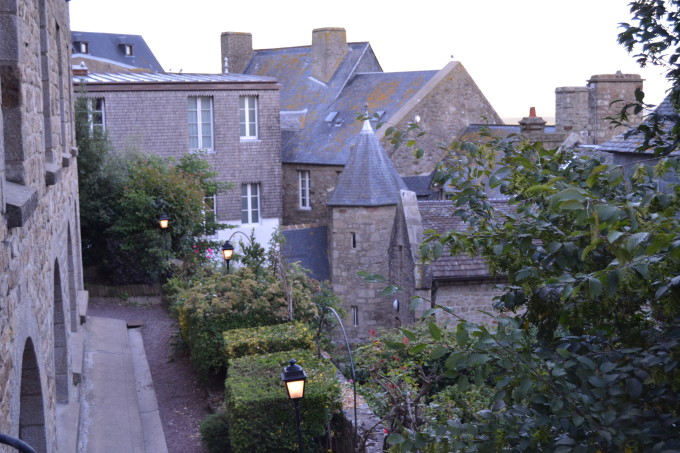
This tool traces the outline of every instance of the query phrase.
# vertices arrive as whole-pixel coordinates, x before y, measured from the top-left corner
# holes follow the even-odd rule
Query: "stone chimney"
[[[521,132],[525,134],[539,134],[544,132],[546,121],[541,118],[536,116],[536,112],[535,107],[530,107],[529,117],[522,118],[519,122]]]
[[[346,33],[345,28],[322,28],[313,30],[312,44],[311,48],[312,66],[312,76],[321,81],[326,82],[330,80],[349,48],[347,44]]]
[[[618,70],[615,74],[593,75],[587,83],[588,94],[589,134],[593,144],[600,144],[626,131],[626,127],[615,128],[608,117],[615,117],[627,102],[635,102],[635,89],[643,89],[643,79],[638,74],[623,74]],[[629,127],[638,125],[642,119],[642,115],[634,115],[629,110]],[[622,100],[626,102],[618,102],[612,105],[612,102]]]
[[[580,87],[560,87],[555,89],[555,124],[557,133],[580,133],[587,130],[588,124],[588,89],[584,86]]]
[[[243,73],[250,61],[253,55],[252,38],[252,33],[230,32],[223,32],[221,35],[221,65],[223,72],[238,73]]]

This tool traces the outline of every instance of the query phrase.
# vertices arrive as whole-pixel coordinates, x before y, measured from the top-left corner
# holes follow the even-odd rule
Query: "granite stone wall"
[[[307,165],[302,164],[283,164],[283,171],[283,220],[283,225],[314,224],[326,224],[329,213],[326,203],[329,192],[337,183],[337,179],[343,168],[339,166]],[[301,209],[299,203],[299,171],[309,171],[310,177],[310,193],[311,209]]]
[[[0,70],[2,137],[0,144],[0,185],[3,214],[0,218],[0,403],[0,432],[25,439],[40,452],[58,451],[59,405],[77,402],[79,395],[79,369],[78,345],[82,343],[81,315],[86,306],[87,296],[83,289],[80,244],[76,149],[74,144],[68,3],[60,0],[8,0],[0,3]],[[1,447],[2,452],[15,450]]]
[[[470,322],[490,325],[495,323],[489,316],[481,312],[480,309],[494,314],[494,310],[492,305],[494,297],[500,294],[495,287],[495,283],[487,282],[470,281],[467,282],[444,284],[441,281],[433,291],[433,301],[437,304],[451,308],[456,315]],[[460,321],[457,318],[445,312],[438,312],[437,317],[438,322],[449,322],[455,325]]]
[[[369,329],[394,326],[395,318],[392,307],[392,298],[380,296],[380,291],[386,285],[377,283],[369,283],[357,275],[358,270],[389,276],[389,261],[388,252],[392,227],[394,221],[396,205],[376,207],[332,207],[329,230],[329,258],[331,265],[331,279],[334,291],[340,298],[346,314],[343,322],[349,338],[355,340],[369,338]],[[355,325],[352,315],[352,307],[358,307],[358,321]]]

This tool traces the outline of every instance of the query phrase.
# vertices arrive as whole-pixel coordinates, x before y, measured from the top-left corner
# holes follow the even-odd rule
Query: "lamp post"
[[[161,229],[165,230],[168,228],[169,224],[169,219],[167,215],[163,213],[160,217],[159,220],[159,225]]]
[[[289,399],[293,401],[296,415],[296,422],[298,442],[298,452],[302,453],[302,438],[300,424],[300,401],[304,396],[305,384],[307,376],[302,367],[296,364],[296,360],[291,359],[288,366],[284,370],[281,376],[282,381],[284,382]]]
[[[229,272],[229,263],[233,256],[234,251],[234,247],[230,242],[233,237],[237,234],[241,234],[247,239],[249,243],[251,242],[250,238],[246,234],[241,231],[235,231],[227,240],[223,245],[221,249],[223,258],[227,265],[227,275]]]

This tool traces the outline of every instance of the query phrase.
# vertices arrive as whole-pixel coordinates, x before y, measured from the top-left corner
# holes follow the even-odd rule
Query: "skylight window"
[[[333,111],[329,113],[328,114],[325,118],[325,121],[328,122],[333,122],[336,118],[339,112]]]

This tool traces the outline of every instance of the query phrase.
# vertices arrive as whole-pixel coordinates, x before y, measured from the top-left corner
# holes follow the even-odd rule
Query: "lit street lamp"
[[[296,364],[296,360],[291,359],[288,366],[287,366],[281,376],[282,381],[284,382],[289,399],[293,401],[295,409],[298,441],[298,452],[302,453],[302,440],[300,424],[300,400],[304,397],[305,385],[307,376],[302,367]]]
[[[234,250],[234,246],[227,240],[222,247],[222,255],[227,265],[227,273],[229,273],[229,263],[232,258]]]
[[[159,224],[160,228],[164,230],[168,228],[169,224],[169,219],[167,215],[162,213],[159,219]]]

